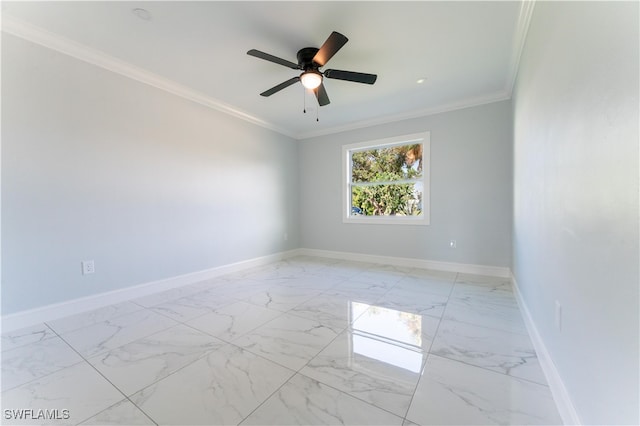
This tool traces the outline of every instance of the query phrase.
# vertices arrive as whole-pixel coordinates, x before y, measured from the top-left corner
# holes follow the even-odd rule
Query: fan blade
[[[279,84],[268,90],[260,94],[262,96],[266,97],[270,96],[279,91],[299,81],[299,77],[294,77],[284,82]]]
[[[340,33],[333,31],[322,46],[314,56],[313,61],[321,67],[325,65],[335,54],[340,49],[344,46],[349,39]]]
[[[368,84],[374,84],[377,78],[377,75],[373,74],[362,73],[349,71],[337,70],[330,69],[323,72],[324,76],[328,78],[337,79]]]
[[[294,69],[299,69],[298,64],[277,57],[257,50],[256,49],[252,49],[247,52],[248,55],[272,62]]]
[[[329,104],[330,102],[329,98],[325,89],[324,84],[321,83],[316,89],[313,89],[314,93],[315,94],[319,104],[319,106],[324,106]]]

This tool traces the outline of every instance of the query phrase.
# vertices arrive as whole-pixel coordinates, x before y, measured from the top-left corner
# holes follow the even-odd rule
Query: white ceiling
[[[4,2],[2,6],[3,31],[19,36],[126,75],[297,138],[303,138],[509,98],[532,7],[532,2],[511,1],[433,2],[219,2],[215,1],[181,2],[148,1],[138,2]],[[319,109],[313,94],[306,95],[307,114],[302,114],[305,97],[301,84],[296,84],[267,98],[258,95],[265,90],[300,73],[294,70],[246,55],[247,50],[254,48],[297,63],[296,52],[302,47],[320,47],[333,30],[348,36],[349,42],[323,67],[378,74],[378,80],[373,86],[325,78],[325,84],[331,103]],[[142,20],[131,11],[142,7],[151,13],[151,20]]]

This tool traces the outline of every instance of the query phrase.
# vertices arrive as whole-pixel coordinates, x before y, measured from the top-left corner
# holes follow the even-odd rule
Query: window
[[[430,147],[429,132],[415,134],[343,146],[344,171],[343,180],[343,221],[349,223],[372,223],[429,225],[429,165]]]

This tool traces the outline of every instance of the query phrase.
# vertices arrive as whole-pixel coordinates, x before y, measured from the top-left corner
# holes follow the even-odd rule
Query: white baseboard
[[[302,248],[297,250],[300,255],[316,256],[328,258],[362,262],[386,264],[396,266],[430,269],[444,271],[465,273],[500,277],[507,278],[511,277],[511,272],[508,267],[504,267],[457,263],[409,258],[392,257],[348,252],[343,252]]]
[[[209,269],[145,283],[125,288],[75,299],[7,315],[1,317],[2,332],[11,331],[68,316],[118,303],[159,292],[183,286],[227,274],[265,265],[297,255],[299,250],[288,251],[220,266]]]
[[[404,258],[301,248],[204,270],[146,283],[121,289],[66,301],[8,315],[1,317],[2,331],[6,332],[53,320],[118,303],[227,274],[267,264],[298,255],[305,255],[346,260],[385,264],[406,267],[413,267],[446,271],[505,277],[510,277],[510,268],[425,260],[420,259]]]
[[[209,269],[177,276],[63,302],[3,316],[1,318],[3,332],[10,331],[95,309],[209,279],[223,275],[265,265],[299,255],[314,256],[335,259],[430,269],[445,271],[504,277],[510,277],[512,282],[515,295],[537,355],[564,424],[578,425],[582,424],[564,384],[551,358],[523,299],[516,280],[509,268],[501,267],[383,256],[346,252],[302,248],[238,262]]]
[[[565,425],[581,425],[582,423],[574,406],[562,379],[541,337],[519,289],[515,275],[511,277],[513,287],[517,302],[522,313],[524,321],[533,344],[539,361],[545,375],[560,415]]]

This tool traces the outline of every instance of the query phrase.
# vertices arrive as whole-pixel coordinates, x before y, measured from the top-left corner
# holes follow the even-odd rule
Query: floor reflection
[[[354,362],[358,362],[356,355],[359,355],[408,370],[419,374],[423,363],[422,342],[422,316],[420,315],[367,304],[359,302],[351,302],[351,312],[353,324],[353,329],[351,341],[351,349],[354,356]]]

